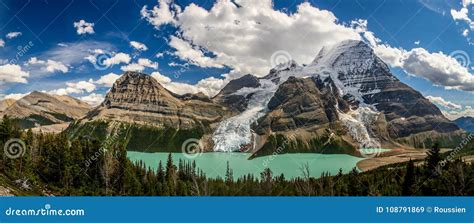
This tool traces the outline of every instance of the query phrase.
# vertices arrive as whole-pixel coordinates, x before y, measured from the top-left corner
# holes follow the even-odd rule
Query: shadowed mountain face
[[[7,115],[20,121],[20,126],[24,128],[29,128],[37,126],[56,124],[68,122],[81,118],[91,109],[90,105],[77,99],[67,96],[52,95],[39,92],[33,92],[28,95],[16,101],[12,104],[4,111],[0,115],[1,116]]]
[[[245,89],[257,88],[261,85],[258,78],[250,74],[248,74],[240,78],[231,81],[212,99],[217,103],[221,104],[228,107],[234,111],[241,112],[245,110],[248,105],[248,101],[252,94],[245,95],[239,92],[245,93]]]
[[[454,121],[458,126],[466,131],[473,133],[474,133],[474,117],[463,117],[459,118]]]

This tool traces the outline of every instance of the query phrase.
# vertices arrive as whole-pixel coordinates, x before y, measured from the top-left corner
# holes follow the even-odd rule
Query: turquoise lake
[[[238,178],[248,174],[252,174],[256,177],[260,177],[260,173],[267,167],[272,170],[274,176],[284,174],[285,178],[293,178],[302,176],[301,166],[308,164],[311,176],[319,178],[322,172],[329,172],[333,175],[337,174],[340,168],[346,173],[356,167],[356,163],[364,159],[344,154],[322,154],[306,153],[286,154],[271,156],[260,157],[250,160],[246,159],[251,155],[247,153],[235,153],[211,152],[200,154],[192,159],[188,158],[182,153],[172,153],[173,161],[177,165],[179,159],[189,161],[195,161],[197,167],[205,173],[207,177],[214,178],[220,177],[224,179],[227,160],[233,172],[234,178]],[[149,153],[128,151],[127,155],[133,162],[141,160],[149,167],[156,170],[160,160],[164,167],[169,153]]]

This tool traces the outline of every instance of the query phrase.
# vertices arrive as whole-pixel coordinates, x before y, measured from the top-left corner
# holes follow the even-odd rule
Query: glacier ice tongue
[[[381,146],[379,142],[374,138],[370,134],[368,126],[373,122],[374,122],[377,117],[379,112],[373,110],[369,107],[360,107],[354,110],[351,110],[347,113],[342,112],[338,112],[340,119],[345,125],[349,131],[349,134],[360,144],[359,147],[362,148],[380,148]]]
[[[269,80],[261,79],[260,82],[261,86],[254,89],[242,89],[234,94],[253,93],[252,98],[248,101],[248,105],[246,110],[240,114],[227,119],[221,122],[212,137],[214,144],[213,151],[230,152],[240,150],[241,146],[252,143],[252,134],[251,125],[266,113],[267,105],[277,89],[278,85]]]

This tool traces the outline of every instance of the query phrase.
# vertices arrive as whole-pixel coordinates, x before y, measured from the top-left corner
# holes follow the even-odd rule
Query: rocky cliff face
[[[225,106],[236,112],[242,112],[247,108],[249,99],[253,95],[252,93],[248,94],[244,93],[246,89],[254,89],[260,87],[261,85],[258,78],[250,74],[248,74],[240,78],[231,81],[212,99],[217,103]]]
[[[290,77],[287,81],[280,85],[268,104],[269,113],[261,121],[261,127],[265,128],[269,127],[273,132],[284,131],[291,131],[300,128],[304,128],[312,126],[316,126],[320,128],[328,127],[331,123],[335,125],[339,120],[338,109],[348,110],[348,103],[339,96],[333,83],[325,84],[318,77],[304,78],[300,78]]]
[[[157,80],[150,76],[142,73],[132,72],[125,72],[114,84],[106,96],[104,102],[86,117],[90,120],[111,120],[123,122],[147,124],[162,127],[172,127],[176,129],[188,129],[204,125],[210,125],[222,119],[227,113],[227,109],[220,105],[213,103],[203,95],[187,95],[179,96],[170,92],[159,84]]]
[[[77,99],[67,96],[52,95],[36,91],[18,100],[11,105],[3,112],[0,115],[1,116],[7,115],[13,118],[19,119],[21,127],[26,128],[30,128],[39,126],[56,124],[68,122],[81,118],[91,109],[90,105]]]

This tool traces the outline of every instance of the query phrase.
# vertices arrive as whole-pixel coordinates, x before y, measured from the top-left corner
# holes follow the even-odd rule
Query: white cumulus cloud
[[[66,87],[65,88],[61,88],[50,91],[48,93],[59,95],[79,94],[85,93],[86,92],[90,93],[96,89],[96,86],[92,82],[90,79],[89,81],[69,82],[66,83]]]
[[[25,79],[29,77],[29,72],[22,70],[22,69],[19,65],[11,64],[0,65],[0,85],[3,81],[3,83],[7,82],[14,83],[27,83],[27,79]]]
[[[11,99],[18,100],[31,93],[29,93],[29,92],[27,93],[14,93],[6,95],[2,98],[6,99]]]
[[[12,39],[20,36],[23,34],[20,32],[11,32],[7,34],[6,37],[8,39]]]
[[[474,91],[474,75],[471,74],[465,65],[461,64],[453,57],[440,52],[431,53],[422,48],[415,48],[408,51],[400,48],[394,48],[384,44],[382,44],[375,47],[376,54],[393,67],[400,67],[409,74],[426,79],[436,85],[445,87],[447,89],[454,89],[466,91]]]
[[[127,64],[130,63],[131,59],[130,55],[129,55],[125,53],[118,53],[114,55],[111,58],[105,59],[103,63],[106,65],[110,66],[119,64],[123,63]]]
[[[79,97],[79,99],[93,106],[97,106],[103,102],[104,98],[105,97],[101,94],[93,93],[90,94],[85,96]]]
[[[89,34],[93,34],[95,33],[94,28],[94,23],[90,23],[85,21],[86,20],[81,20],[77,22],[74,22],[74,27],[76,28],[77,34],[82,35]]]
[[[98,80],[94,81],[94,83],[106,86],[107,87],[112,87],[112,86],[115,82],[121,75],[120,75],[113,73],[108,73],[108,74],[101,76]]]
[[[171,4],[171,0],[160,0],[159,5],[155,6],[150,10],[147,9],[147,6],[144,6],[141,10],[141,16],[156,27],[158,29],[161,25],[176,22],[175,19],[176,14],[181,10],[178,5]]]
[[[133,48],[139,51],[147,51],[148,49],[148,48],[145,44],[135,41],[131,41],[130,44]]]
[[[31,57],[26,64],[27,65],[40,66],[45,72],[50,73],[54,73],[58,71],[63,73],[67,73],[69,70],[68,66],[67,66],[61,62],[49,59],[45,61],[46,60],[39,60],[39,59],[35,57]]]
[[[348,39],[361,39],[359,31],[349,25],[340,24],[332,12],[314,7],[307,2],[298,5],[296,12],[290,14],[274,9],[272,0],[250,1],[237,0],[233,1],[217,1],[209,10],[192,3],[182,10],[168,1],[160,0],[158,5],[149,10],[145,6],[142,10],[142,16],[158,29],[165,24],[171,24],[179,28],[181,34],[170,37],[170,46],[174,48],[176,56],[192,64],[204,67],[219,67],[226,66],[231,68],[236,77],[249,73],[259,76],[266,75],[271,68],[270,59],[273,53],[282,50],[286,51],[297,61],[304,64],[312,61],[322,46],[336,43]]]
[[[455,110],[442,110],[443,113],[448,119],[453,120],[457,119],[461,117],[474,117],[474,109],[470,106],[465,106],[461,109]]]
[[[474,30],[474,22],[472,18],[472,15],[474,15],[472,11],[470,13],[469,5],[474,5],[474,1],[470,0],[463,0],[462,3],[462,8],[458,10],[454,9],[451,9],[450,11],[452,18],[456,21],[460,21],[467,25],[468,26],[470,30]],[[467,39],[471,44],[470,40],[471,40],[468,36],[469,32],[468,29],[464,29],[462,33],[463,36],[468,38]]]
[[[212,77],[207,78],[200,80],[197,84],[193,85],[185,83],[174,82],[168,77],[158,72],[154,72],[150,75],[159,81],[160,84],[170,91],[177,94],[183,94],[190,93],[195,94],[201,92],[205,94],[206,96],[211,97],[215,96],[228,82],[225,80]]]
[[[135,63],[129,64],[125,66],[122,66],[121,69],[123,71],[135,71],[140,72],[144,71],[148,66],[148,68],[157,69],[158,67],[158,63],[145,58],[139,58],[137,62]]]
[[[429,96],[425,97],[433,103],[437,104],[446,108],[453,109],[460,109],[463,107],[460,105],[446,100],[441,97],[438,97],[429,95]]]

